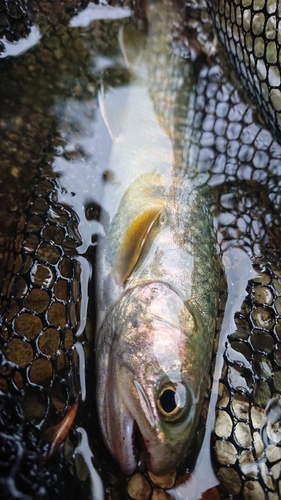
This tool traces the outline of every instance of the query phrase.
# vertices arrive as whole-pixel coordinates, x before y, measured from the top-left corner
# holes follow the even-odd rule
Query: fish
[[[167,85],[166,71],[177,75],[176,83],[191,89],[194,81],[191,71],[187,73],[188,60],[175,55],[173,48],[173,25],[176,16],[180,14],[166,2],[149,2],[147,12],[149,26],[148,33],[135,43],[134,27],[129,25],[120,35],[120,46],[132,78],[129,88],[129,106],[124,112],[120,129],[114,136],[105,182],[101,216],[105,235],[100,239],[97,258],[97,306],[98,312],[96,338],[96,398],[101,434],[108,449],[124,474],[132,474],[140,459],[149,471],[157,475],[169,474],[184,460],[195,437],[209,374],[216,323],[220,266],[210,208],[210,198],[207,191],[201,191],[190,178],[188,165],[180,162],[181,154],[175,147],[175,138],[180,129],[176,119],[172,88],[169,94],[170,100],[162,115],[154,113],[156,108],[162,109],[163,86]],[[155,74],[163,73],[156,93],[152,98],[149,91],[149,65],[154,53]],[[102,111],[108,124],[109,115],[103,104]],[[187,80],[178,77],[184,67]]]

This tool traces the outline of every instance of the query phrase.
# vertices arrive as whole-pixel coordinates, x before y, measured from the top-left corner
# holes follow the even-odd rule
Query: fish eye
[[[169,384],[162,388],[161,389],[157,398],[157,404],[158,410],[160,414],[164,419],[169,421],[174,420],[181,416],[182,412],[186,405],[186,391],[183,385],[179,384],[175,385]]]
[[[177,405],[177,396],[174,390],[172,389],[165,389],[159,399],[159,402],[163,411],[166,413],[171,413],[176,409]]]

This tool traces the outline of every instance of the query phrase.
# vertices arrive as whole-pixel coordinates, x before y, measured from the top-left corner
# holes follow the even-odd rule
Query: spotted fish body
[[[96,342],[97,386],[97,404],[101,428],[105,443],[122,470],[128,474],[134,471],[138,459],[135,435],[142,434],[141,453],[149,470],[158,475],[168,474],[184,459],[194,438],[207,382],[213,343],[217,306],[219,268],[212,225],[206,201],[194,187],[188,176],[188,166],[178,165],[170,136],[165,129],[165,122],[161,127],[151,112],[154,108],[149,100],[146,66],[150,51],[156,46],[163,60],[167,55],[167,31],[169,11],[162,12],[169,4],[161,2],[162,13],[156,3],[149,6],[148,18],[152,19],[147,44],[149,51],[145,51],[133,71],[133,91],[141,92],[146,101],[135,100],[135,118],[141,115],[129,137],[135,134],[137,145],[140,137],[151,137],[146,144],[146,163],[134,153],[135,144],[124,134],[126,142],[122,144],[122,135],[113,147],[109,171],[111,173],[118,159],[123,168],[110,175],[105,187],[104,211],[102,217],[106,234],[100,245],[98,261],[99,326]],[[125,159],[118,157],[123,147],[126,152]],[[141,106],[149,102],[147,113]],[[127,163],[128,156],[135,164]],[[172,123],[175,131],[178,124]],[[120,197],[116,200],[116,191]]]

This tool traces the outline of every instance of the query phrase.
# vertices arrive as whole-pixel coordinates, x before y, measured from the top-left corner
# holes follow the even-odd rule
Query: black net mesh
[[[78,228],[79,218],[71,203],[59,201],[63,191],[60,174],[54,171],[54,158],[62,158],[68,167],[74,158],[88,159],[83,147],[68,147],[73,139],[78,142],[85,131],[77,118],[70,115],[68,106],[64,106],[68,99],[78,108],[84,99],[87,116],[95,114],[97,93],[102,76],[116,86],[129,80],[122,67],[91,69],[90,61],[100,54],[114,58],[116,51],[116,40],[120,23],[96,22],[94,28],[82,38],[78,29],[67,27],[71,11],[66,12],[65,22],[59,22],[55,6],[46,3],[46,18],[55,24],[38,46],[18,58],[1,60],[1,150],[0,213],[1,353],[0,386],[3,415],[17,409],[21,416],[21,425],[3,431],[1,446],[3,457],[0,468],[1,486],[0,496],[7,499],[20,498],[86,498],[90,495],[89,472],[81,455],[77,451],[75,464],[72,458],[73,450],[77,448],[84,435],[71,431],[67,445],[48,460],[42,460],[64,417],[78,398],[79,405],[76,423],[91,431],[92,449],[97,450],[98,466],[108,472],[110,461],[97,437],[94,401],[94,363],[88,369],[88,359],[93,350],[90,346],[94,316],[92,303],[85,331],[81,317],[81,257],[77,248],[82,244]],[[91,198],[85,206],[84,218],[88,221],[98,220],[100,208]],[[80,397],[85,377],[88,383],[87,402],[82,403]],[[84,277],[83,285],[87,295],[88,277]],[[94,252],[93,245],[82,260],[89,259],[89,253]],[[63,12],[66,6],[59,2]],[[54,7],[51,16],[47,10]],[[72,190],[77,191],[77,182]]]
[[[11,500],[15,498],[22,500],[27,500],[36,498],[44,500],[62,498],[65,494],[71,496],[72,495],[73,481],[69,469],[65,460],[61,454],[57,454],[54,458],[47,463],[42,461],[41,456],[41,450],[43,446],[41,431],[35,426],[25,421],[20,400],[10,394],[1,395],[0,404],[0,446],[1,452],[0,467],[1,471],[0,482],[0,491],[1,499],[6,500]]]
[[[229,0],[207,0],[219,37],[227,51],[239,77],[244,87],[248,90],[251,97],[258,106],[263,118],[274,134],[280,142],[281,118],[281,98],[280,87],[281,79],[280,54],[281,34],[280,5],[279,1],[243,1],[233,2]]]
[[[38,403],[38,420],[45,419],[47,408],[50,410],[51,395],[46,394],[45,387],[60,385],[63,394],[54,396],[53,402],[57,410],[62,410],[69,401],[69,389],[73,398],[78,395],[77,383],[73,380],[65,380],[65,393],[55,374],[62,378],[68,373],[77,374],[77,368],[70,370],[70,365],[77,363],[72,348],[79,325],[79,303],[80,299],[79,276],[79,263],[75,260],[76,248],[80,243],[75,215],[71,209],[56,204],[54,189],[55,180],[42,177],[28,200],[27,205],[16,225],[16,234],[13,244],[6,249],[2,262],[2,271],[5,276],[2,287],[1,299],[2,321],[2,351],[7,359],[7,364],[1,380],[1,389],[5,391],[20,390],[29,385],[31,398],[32,388],[36,388],[33,394]]]
[[[247,190],[240,187],[240,198],[230,192],[222,197],[222,212],[220,216],[221,249],[225,252],[229,248],[237,247],[253,257],[260,253],[264,258],[253,259],[253,278],[248,281],[247,294],[239,310],[235,314],[236,331],[228,336],[222,350],[224,362],[219,382],[217,412],[213,440],[218,475],[226,490],[236,498],[246,499],[255,498],[268,499],[278,497],[280,493],[278,484],[281,457],[279,427],[280,409],[280,361],[279,357],[280,343],[279,333],[280,315],[280,252],[279,248],[280,234],[280,216],[268,202],[267,194],[258,191],[250,196]],[[229,225],[224,224],[230,214],[232,221]],[[235,271],[231,279],[235,280]]]
[[[81,148],[68,149],[65,142],[72,137],[72,126],[79,141],[80,126],[78,117],[75,126],[67,124],[67,110],[59,122],[54,112],[56,101],[61,104],[66,95],[85,102],[85,107],[94,114],[99,83],[103,80],[116,87],[129,81],[128,73],[115,62],[116,68],[96,69],[92,61],[101,54],[109,58],[117,52],[117,35],[119,26],[95,22],[93,51],[90,40],[92,36],[64,30],[59,25],[44,38],[39,48],[23,55],[17,67],[7,60],[3,68],[1,113],[3,138],[1,146],[1,173],[5,173],[1,187],[1,315],[2,321],[0,387],[2,392],[0,417],[1,463],[0,496],[4,498],[54,498],[61,495],[75,498],[75,476],[68,476],[73,467],[60,453],[48,461],[41,460],[50,431],[58,424],[80,394],[80,346],[87,361],[91,347],[91,325],[77,338],[81,328],[81,267],[77,249],[81,243],[78,215],[72,205],[59,201],[60,180],[53,168],[55,154],[51,145],[42,159],[42,147],[46,145],[48,133],[60,129],[65,140],[55,143],[70,163],[76,154],[88,159]],[[186,5],[184,22],[177,16],[170,52],[162,62],[158,54],[151,54],[150,71],[153,76],[150,91],[155,107],[165,126],[171,125],[171,109],[179,124],[170,133],[176,150],[181,152],[180,164],[186,165],[200,187],[211,186],[211,201],[217,230],[219,251],[226,265],[229,250],[238,249],[253,260],[249,265],[254,274],[236,312],[236,331],[227,331],[222,351],[224,366],[221,374],[213,445],[216,468],[223,486],[220,497],[271,500],[280,497],[279,484],[281,455],[279,442],[280,390],[280,264],[280,172],[281,148],[259,118],[256,108],[247,100],[233,72],[225,63],[224,57],[214,42],[214,32],[205,5]],[[162,490],[184,481],[183,468],[178,479],[174,474],[162,483],[141,468],[129,481],[118,470],[104,448],[96,432],[96,410],[92,400],[79,417],[89,432],[95,464],[102,476],[109,498],[155,499],[172,497]],[[259,104],[264,107],[274,132],[278,131],[278,110],[274,104],[278,90],[274,84],[267,100],[265,92]],[[86,220],[98,219],[100,207],[92,201],[86,205]],[[218,326],[221,326],[227,294],[222,280]],[[268,57],[266,83],[270,84],[278,64]],[[272,54],[268,31],[253,34],[258,48],[264,35],[268,37],[266,54]],[[239,260],[227,269],[228,285],[237,278],[235,271],[241,264]],[[247,67],[247,82],[251,85],[251,75],[262,55]],[[236,65],[244,65],[238,43],[234,42]],[[216,17],[225,27],[222,7]],[[241,9],[249,15],[255,11],[245,4]],[[203,427],[207,414],[207,402],[200,422]],[[180,53],[186,60],[179,66],[176,58]],[[274,12],[267,11],[266,17],[272,24]]]
[[[279,422],[280,418],[280,387],[278,379],[280,371],[278,356],[280,341],[278,333],[280,319],[278,305],[280,298],[280,147],[259,118],[257,111],[245,97],[230,68],[226,73],[224,57],[213,53],[212,39],[204,35],[204,26],[208,26],[208,16],[194,8],[186,8],[186,29],[191,39],[190,47],[197,52],[197,81],[195,93],[190,96],[190,106],[185,123],[183,153],[187,164],[196,166],[195,174],[201,181],[213,185],[218,194],[218,201],[214,204],[217,211],[218,242],[226,270],[230,299],[234,305],[230,310],[235,317],[237,331],[233,333],[228,327],[223,328],[224,339],[217,356],[223,356],[224,362],[222,373],[214,371],[220,382],[216,421],[213,442],[216,469],[224,489],[221,493],[222,498],[263,499],[279,498],[280,456]],[[248,281],[246,298],[241,294],[240,281],[252,268],[253,278]],[[227,298],[222,289],[218,327],[222,326]],[[200,55],[197,39],[205,40],[206,54]],[[229,257],[236,249],[240,257],[233,261]],[[251,258],[246,267],[240,253]],[[234,308],[238,298],[242,308]],[[199,37],[194,39],[199,26]],[[218,336],[215,351],[219,344]]]
[[[279,484],[281,455],[280,444],[280,344],[280,267],[266,261],[253,265],[257,275],[248,285],[248,294],[241,308],[236,314],[237,331],[229,336],[224,354],[224,366],[220,383],[214,438],[215,442],[214,447],[216,459],[219,467],[218,474],[225,487],[238,498],[257,498],[270,499],[274,493],[277,499],[280,495]]]
[[[89,342],[84,334],[78,337],[80,325],[80,264],[77,258],[77,247],[81,242],[79,234],[77,217],[72,208],[57,202],[57,181],[44,154],[35,184],[23,211],[14,222],[14,238],[8,239],[1,264],[2,287],[1,292],[1,367],[0,371],[1,407],[1,498],[60,498],[69,491],[74,499],[77,490],[72,490],[75,479],[70,475],[68,463],[61,452],[44,462],[46,443],[52,439],[57,425],[80,394],[80,379],[78,343],[83,350],[82,366],[87,356]]]
[[[4,55],[10,43],[14,44],[20,40],[26,38],[30,35],[32,27],[39,24],[40,29],[45,30],[53,24],[61,23],[66,24],[82,9],[87,6],[88,0],[70,0],[63,1],[57,0],[53,0],[49,2],[22,0],[1,0],[0,5],[0,54]]]
[[[0,5],[0,37],[6,39],[11,42],[19,40],[21,38],[25,37],[29,34],[30,30],[28,19],[28,11],[27,7],[26,2],[16,2],[5,0],[3,0]],[[0,54],[4,49],[4,45],[0,41]]]

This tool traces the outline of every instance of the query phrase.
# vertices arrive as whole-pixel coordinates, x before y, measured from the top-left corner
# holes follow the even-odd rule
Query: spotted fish
[[[208,201],[189,179],[189,165],[178,165],[179,152],[173,148],[171,129],[177,134],[177,123],[172,117],[173,109],[171,105],[169,127],[156,116],[149,92],[148,68],[150,53],[156,49],[160,68],[169,68],[169,53],[174,55],[174,65],[189,64],[180,58],[176,59],[167,32],[171,33],[177,10],[170,12],[168,2],[150,2],[148,10],[149,35],[135,44],[143,49],[134,58],[134,39],[129,31],[120,34],[120,42],[132,76],[130,106],[125,115],[122,129],[113,143],[105,185],[102,218],[105,234],[100,243],[97,267],[99,316],[96,340],[97,404],[102,435],[109,450],[123,471],[132,474],[141,456],[149,470],[158,475],[168,474],[184,459],[195,436],[209,371],[216,320],[219,266],[212,223],[208,208]],[[192,86],[192,71],[186,84]]]

